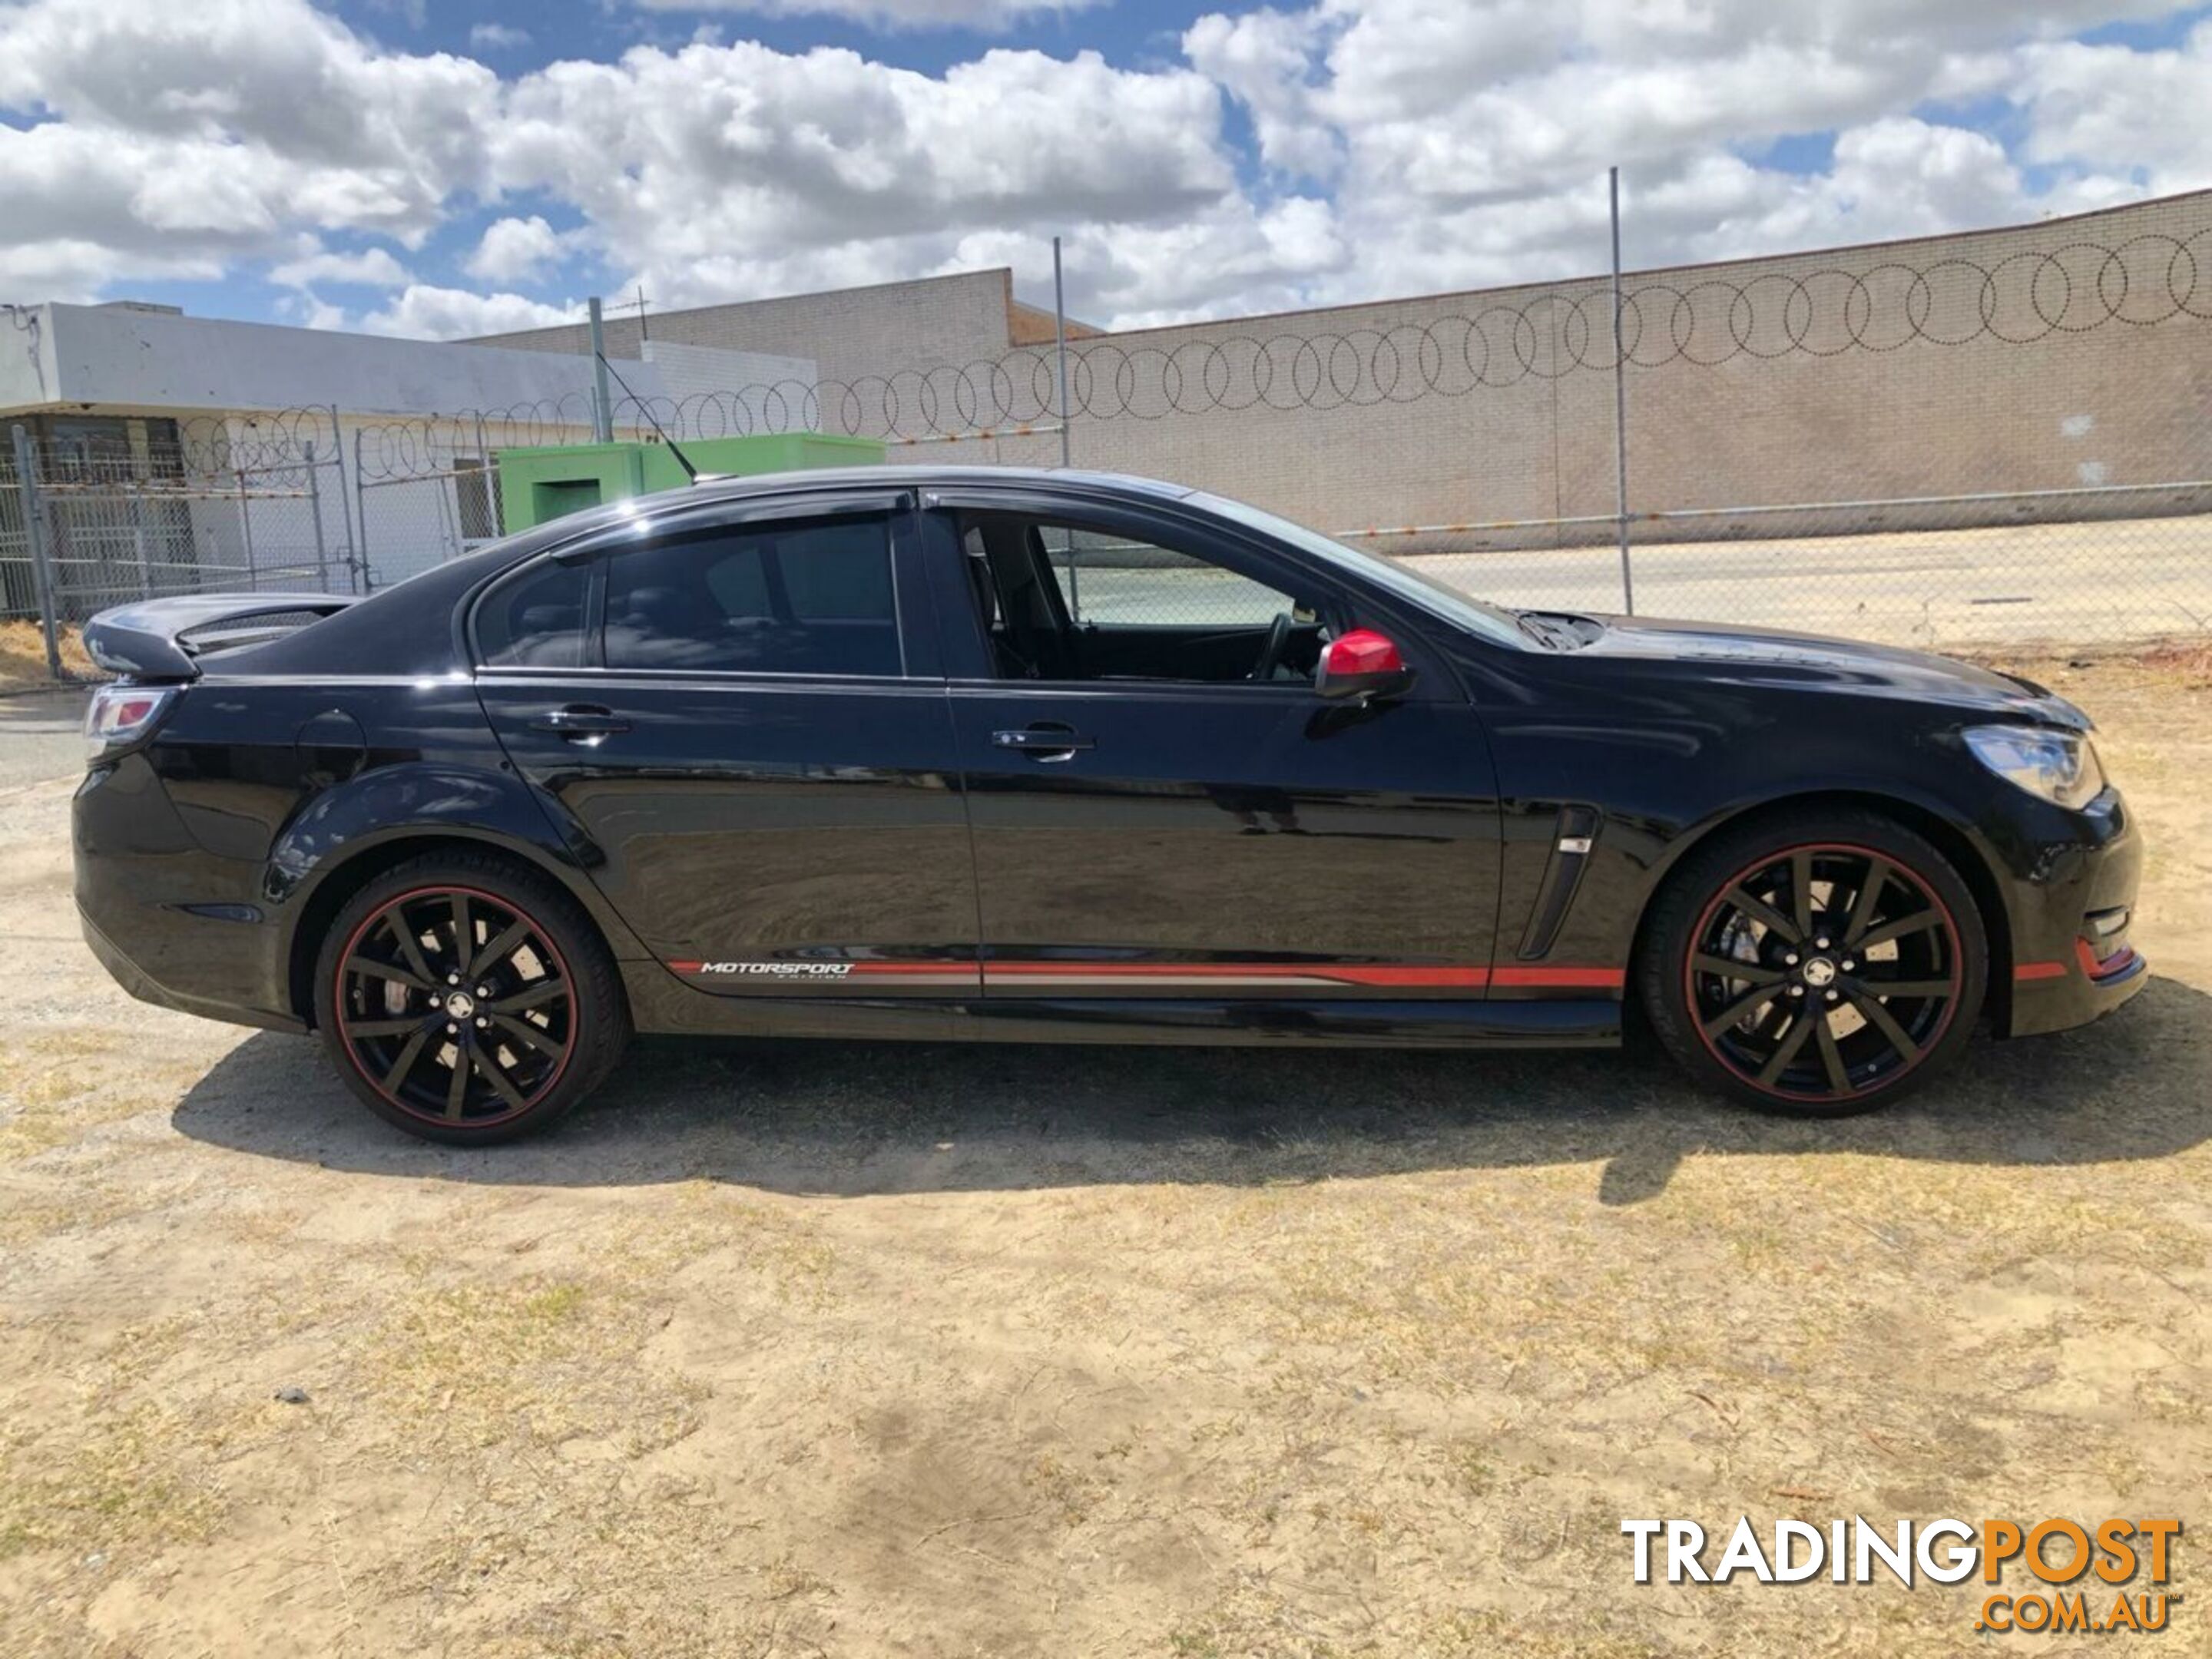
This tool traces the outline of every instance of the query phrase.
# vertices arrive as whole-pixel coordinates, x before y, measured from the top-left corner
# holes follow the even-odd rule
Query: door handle
[[[994,731],[991,740],[994,747],[1018,751],[1031,760],[1046,763],[1067,760],[1078,751],[1094,748],[1094,740],[1066,726],[1041,723],[1026,728]]]
[[[606,737],[630,731],[630,723],[603,706],[576,704],[547,711],[531,721],[532,730],[555,733],[568,740],[584,744],[594,744]]]

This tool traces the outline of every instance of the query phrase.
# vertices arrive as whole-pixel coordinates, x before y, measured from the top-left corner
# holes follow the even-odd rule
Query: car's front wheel
[[[1639,958],[1640,992],[1654,1030],[1692,1074],[1758,1109],[1800,1115],[1840,1116],[1887,1104],[1937,1074],[1968,1042],[1986,991],[1987,933],[1969,888],[1951,863],[1923,836],[1876,813],[1847,809],[1778,814],[1692,852],[1658,898]]]
[[[320,948],[316,976],[319,1030],[341,1075],[374,1113],[410,1133],[450,1145],[482,1145],[516,1139],[545,1129],[602,1083],[620,1058],[631,1030],[616,964],[587,916],[569,896],[538,872],[495,855],[444,852],[411,860],[372,880],[340,910]]]

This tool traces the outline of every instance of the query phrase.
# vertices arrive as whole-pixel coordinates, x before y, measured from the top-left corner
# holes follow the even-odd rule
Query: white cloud
[[[317,283],[338,283],[390,289],[404,286],[412,280],[410,273],[386,249],[374,247],[350,253],[318,250],[272,267],[269,279],[281,286],[305,289]]]
[[[469,37],[471,46],[477,49],[514,49],[529,44],[532,39],[531,32],[522,27],[495,21],[473,24]]]
[[[1264,8],[1232,19],[1218,14],[1203,16],[1186,32],[1182,46],[1192,64],[1250,109],[1262,159],[1268,166],[1291,174],[1327,179],[1338,171],[1342,152],[1342,137],[1322,122],[1316,108],[1311,73],[1316,46],[1325,37],[1326,23],[1317,12],[1294,15]]]
[[[583,308],[581,301],[553,306],[507,292],[489,294],[422,284],[410,284],[381,310],[362,318],[359,325],[365,331],[412,337],[453,338],[546,326],[580,320]]]
[[[482,131],[496,112],[498,83],[489,71],[460,58],[383,54],[298,0],[198,0],[186,7],[146,0],[107,0],[98,7],[35,0],[0,9],[0,106],[33,117],[27,128],[0,124],[0,213],[12,283],[39,283],[36,297],[91,295],[110,283],[153,276],[217,276],[242,260],[289,253],[301,229],[373,231],[415,246],[438,223],[454,193],[482,185]]]
[[[325,331],[340,331],[349,327],[349,314],[343,306],[324,301],[311,292],[303,292],[294,296],[291,303],[283,308],[302,326]]]
[[[2197,142],[2205,88],[2177,65],[2155,114],[2120,116],[2130,70],[2144,54],[2061,44],[2057,37],[2099,22],[2172,11],[2170,0],[2033,0],[1999,8],[1972,0],[1838,0],[1815,8],[1745,0],[1638,5],[1625,0],[1318,0],[1301,11],[1211,15],[1186,33],[1185,52],[1245,108],[1268,165],[1332,183],[1340,238],[1359,251],[1350,267],[1317,273],[1306,289],[1322,301],[1591,273],[1606,259],[1604,169],[1624,167],[1630,263],[1654,264],[2001,222],[2140,191],[2108,159],[2078,167],[2039,195],[1994,137],[1915,112],[1970,99],[2033,96],[2042,74],[2052,153],[2110,157],[2131,143],[2177,160],[2162,185],[2212,182],[2212,139]],[[1833,164],[1809,176],[1756,161],[1778,138],[1834,132]],[[2089,122],[2056,119],[2061,86],[2079,88],[2096,122],[2160,125],[2162,141],[2099,135]]]
[[[507,190],[542,191],[575,204],[591,222],[595,246],[644,283],[657,306],[678,306],[810,287],[871,283],[940,267],[967,236],[990,232],[1031,234],[1093,222],[1130,234],[1244,208],[1220,137],[1221,104],[1214,85],[1191,70],[1123,71],[1086,52],[1064,62],[1034,52],[993,51],[933,77],[823,49],[793,57],[743,43],[630,51],[617,64],[556,64],[514,82],[491,155],[498,180]]]
[[[576,239],[556,231],[543,216],[532,215],[527,218],[504,217],[487,227],[476,249],[465,258],[465,268],[471,275],[487,281],[508,283],[534,278],[562,257]]]
[[[1116,70],[1089,52],[1064,62],[1035,52],[993,51],[934,78],[825,48],[794,57],[744,43],[630,51],[617,64],[556,64],[514,83],[492,154],[496,179],[509,189],[548,189],[586,209],[611,245],[653,251],[661,257],[724,256],[769,246],[787,250],[1088,215],[1129,222],[1171,219],[1230,192],[1234,173],[1218,143],[1219,106],[1212,84],[1190,70]]]
[[[2163,52],[2069,40],[2088,24],[2169,11],[2169,0],[1833,0],[1819,7],[1751,0],[1316,0],[1221,11],[1189,27],[1179,64],[994,49],[927,74],[838,49],[784,53],[750,41],[635,47],[613,62],[560,61],[507,79],[465,57],[386,48],[302,0],[0,0],[0,289],[10,297],[88,298],[143,279],[207,277],[266,264],[280,283],[368,283],[395,290],[373,325],[443,334],[532,325],[561,310],[518,295],[581,249],[646,286],[656,308],[909,276],[1008,259],[1033,283],[1054,232],[1067,236],[1073,307],[1096,320],[1133,324],[1593,272],[1605,258],[1603,167],[1626,167],[1630,262],[1652,264],[1988,223],[2212,181],[2212,27]],[[1079,12],[1073,0],[725,0],[732,15],[778,10],[918,27]],[[491,221],[458,264],[489,293],[459,288],[428,238],[464,212]],[[1811,173],[1761,160],[1778,137],[1834,132],[1833,161]],[[2006,146],[1950,109],[1987,99],[2013,106]],[[328,253],[324,240],[379,240],[409,252]],[[518,45],[511,24],[476,27],[477,46]],[[1252,158],[1240,158],[1230,106],[1249,118]]]
[[[1027,17],[1070,13],[1110,3],[1111,0],[632,0],[643,9],[693,12],[713,10],[744,12],[772,16],[832,16],[888,28],[963,28],[980,31],[998,31]]]
[[[2146,52],[2072,43],[2041,45],[2023,52],[2023,95],[2033,119],[2025,149],[2029,160],[2126,176],[2139,172],[2148,188],[2159,192],[2194,187],[2212,176],[2212,126],[2204,112],[2212,107],[2212,23],[2199,23],[2179,48]]]

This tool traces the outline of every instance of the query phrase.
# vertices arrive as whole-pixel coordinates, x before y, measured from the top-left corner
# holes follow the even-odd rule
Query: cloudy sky
[[[0,0],[0,301],[155,298],[202,313],[448,337],[574,317],[586,295],[644,289],[654,309],[1007,264],[1026,297],[1049,299],[1049,236],[1067,237],[1071,310],[1102,324],[1130,325],[1591,272],[1605,262],[1604,167],[1624,166],[1632,266],[2027,220],[2212,183],[2212,8],[2089,0],[1351,0],[1243,9],[1164,0]]]

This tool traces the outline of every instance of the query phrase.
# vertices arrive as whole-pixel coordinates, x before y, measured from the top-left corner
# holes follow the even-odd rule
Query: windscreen
[[[1509,613],[1476,599],[1405,564],[1359,550],[1288,520],[1232,499],[1200,492],[1188,498],[1191,504],[1291,544],[1349,574],[1387,589],[1421,608],[1501,645],[1526,649],[1527,641]]]

